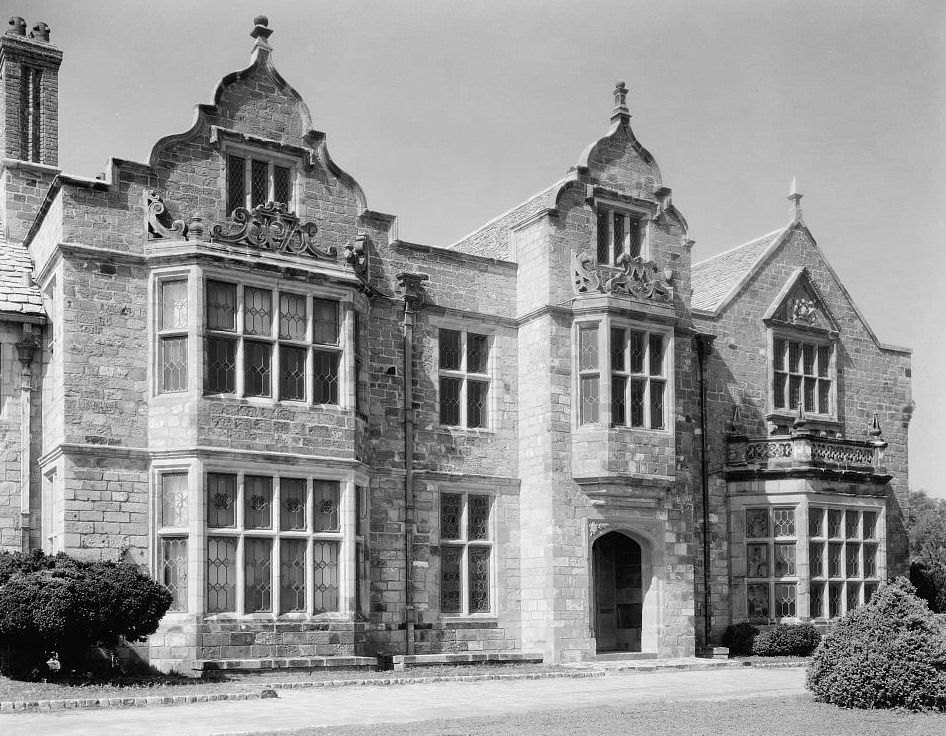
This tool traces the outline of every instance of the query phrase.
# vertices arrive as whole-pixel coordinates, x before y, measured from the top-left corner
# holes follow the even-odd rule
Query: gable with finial
[[[813,280],[807,267],[802,267],[795,271],[786,282],[763,316],[765,324],[777,324],[838,334],[840,330],[838,323]]]

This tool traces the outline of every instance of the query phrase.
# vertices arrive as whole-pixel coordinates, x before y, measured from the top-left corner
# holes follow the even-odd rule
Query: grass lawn
[[[385,671],[339,670],[295,672],[270,672],[248,675],[226,675],[210,680],[197,680],[180,676],[164,675],[116,677],[112,681],[94,680],[66,682],[25,682],[0,676],[0,701],[26,701],[56,699],[87,699],[107,697],[140,697],[245,692],[257,692],[271,683],[328,681],[332,680],[384,680],[428,678],[452,676],[529,674],[539,672],[560,672],[569,670],[554,665],[528,664],[498,665],[443,666],[415,668],[402,672]]]
[[[279,734],[342,736],[441,736],[518,736],[522,734],[540,734],[544,736],[596,736],[613,733],[623,736],[716,736],[721,734],[739,736],[941,736],[946,733],[946,715],[897,711],[844,710],[831,705],[814,703],[808,695],[789,698],[752,698],[722,702],[650,703],[624,707],[619,706],[584,708],[503,717],[432,721],[350,727],[317,728],[286,731]]]

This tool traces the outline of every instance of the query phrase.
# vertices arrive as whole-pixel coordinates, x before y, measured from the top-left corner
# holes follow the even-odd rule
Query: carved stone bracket
[[[667,302],[671,301],[672,289],[670,281],[673,273],[668,270],[661,270],[654,261],[645,261],[639,257],[631,257],[626,254],[620,256],[615,267],[609,266],[596,266],[593,258],[587,253],[573,253],[573,263],[574,291],[578,294],[598,292],[626,294],[639,299]]]
[[[215,224],[211,229],[211,238],[216,242],[248,245],[252,247],[293,255],[308,255],[334,259],[337,255],[337,250],[334,246],[320,247],[313,241],[319,229],[314,222],[302,223],[294,213],[290,213],[284,203],[268,202],[249,210],[238,206],[232,214],[227,228],[220,224]]]
[[[178,240],[185,239],[186,227],[183,220],[176,220],[172,222],[162,198],[155,190],[145,190],[143,194],[144,203],[147,214],[147,226],[149,239],[163,239]]]
[[[367,250],[368,237],[366,233],[360,233],[355,237],[354,242],[344,245],[345,255],[345,261],[352,267],[356,274],[363,278],[367,276],[368,255]]]

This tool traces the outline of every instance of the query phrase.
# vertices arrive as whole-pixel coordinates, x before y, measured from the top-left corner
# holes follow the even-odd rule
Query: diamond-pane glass
[[[269,169],[268,162],[253,159],[251,173],[251,189],[252,193],[251,202],[251,207],[255,207],[262,204],[265,204],[268,198],[269,182]]]
[[[370,556],[365,545],[360,542],[356,544],[355,588],[356,592],[356,612],[363,617],[368,617],[371,609],[370,596],[371,581],[370,580]]]
[[[787,383],[787,376],[783,373],[775,372],[773,379],[773,389],[775,404],[775,408],[785,408],[786,406],[785,392]]]
[[[876,592],[878,588],[878,583],[864,583],[864,597],[865,603],[869,603],[872,598]]]
[[[316,344],[325,345],[339,345],[339,302],[330,300],[313,299],[313,317],[314,331],[313,340]]]
[[[664,401],[665,389],[665,383],[658,381],[651,381],[650,388],[650,427],[653,429],[664,429],[664,417],[665,405]]]
[[[627,383],[628,378],[616,375],[612,377],[612,399],[611,404],[612,420],[612,424],[620,426],[627,423],[626,401]]]
[[[595,423],[599,421],[599,379],[596,375],[589,377],[582,377],[580,381],[581,397],[580,412],[582,424]]]
[[[447,540],[459,540],[461,536],[462,500],[462,496],[458,494],[441,493],[440,498],[440,538]]]
[[[210,473],[207,476],[207,523],[210,528],[227,528],[234,527],[236,523],[236,501],[237,479],[235,475]]]
[[[298,341],[305,341],[307,337],[307,298],[303,296],[289,293],[282,293],[279,298],[280,310],[279,335],[280,339],[288,339]]]
[[[596,324],[595,326],[582,326],[579,330],[579,366],[580,370],[594,370],[598,368],[598,328]]]
[[[236,156],[230,155],[227,158],[227,215],[230,216],[237,207],[246,207],[245,190],[245,158]]]
[[[828,514],[828,537],[837,539],[842,537],[843,511],[834,509],[831,509]]]
[[[210,393],[234,393],[236,389],[236,361],[237,341],[232,339],[218,338],[206,338],[206,373],[205,392]]]
[[[815,507],[811,507],[809,510],[809,537],[824,537],[824,509]]]
[[[755,620],[767,620],[769,617],[769,586],[766,582],[759,584],[751,584],[747,585],[747,606],[749,618]]]
[[[800,375],[801,371],[800,356],[801,358],[801,348],[800,343],[792,341],[789,344],[789,371]]]
[[[272,331],[272,294],[271,290],[244,287],[244,306],[243,310],[244,320],[244,334],[251,335],[270,336]]]
[[[612,328],[610,334],[610,352],[611,368],[612,372],[625,372],[626,335],[626,330],[618,328]]]
[[[794,507],[773,508],[773,531],[775,537],[791,537],[795,536],[795,511]]]
[[[639,374],[644,373],[645,344],[645,334],[637,331],[632,331],[630,335],[630,369],[632,373]]]
[[[272,529],[273,486],[271,477],[246,475],[244,479],[244,526],[248,529]]]
[[[605,264],[609,263],[609,255],[610,236],[609,223],[610,213],[604,209],[597,212],[597,260],[598,264]]]
[[[282,539],[280,543],[280,612],[304,612],[306,608],[306,550],[307,542],[303,540],[294,540]]]
[[[823,542],[811,542],[809,545],[809,557],[810,573],[811,577],[825,577],[825,546]]]
[[[161,330],[186,330],[188,318],[188,297],[186,280],[161,282]]]
[[[291,171],[288,167],[274,166],[274,201],[289,206],[291,197]]]
[[[209,280],[206,283],[206,310],[207,328],[213,330],[236,331],[236,310],[237,302],[235,285]]]
[[[747,577],[760,578],[768,577],[768,544],[751,544],[747,545]]]
[[[835,618],[841,616],[841,607],[843,591],[843,583],[829,583],[829,618]]]
[[[631,379],[630,402],[631,427],[645,427],[645,412],[646,380]]]
[[[468,333],[467,338],[467,372],[485,374],[488,370],[488,340],[487,336]]]
[[[207,577],[207,613],[234,612],[236,607],[236,564],[237,540],[233,538],[222,538],[208,537]]]
[[[171,593],[173,597],[170,611],[185,611],[187,607],[187,539],[165,538],[161,540],[162,556],[161,581]]]
[[[291,400],[304,401],[306,384],[306,366],[307,350],[303,348],[298,348],[280,345],[280,363],[279,367],[280,377],[280,398],[284,400]]]
[[[613,234],[612,263],[617,263],[617,259],[624,252],[624,241],[625,219],[623,214],[619,213],[613,213]]]
[[[272,572],[272,540],[267,539],[245,538],[244,543],[244,605],[246,613],[267,612],[272,611]]]
[[[828,555],[829,577],[834,578],[838,578],[843,577],[842,564],[842,555],[843,545],[839,543],[832,543],[828,545]]]
[[[440,388],[440,424],[444,425],[455,426],[460,425],[460,398],[462,383],[462,379],[441,377],[439,382]]]
[[[860,605],[860,583],[852,582],[848,582],[846,592],[846,607],[847,612],[853,611],[855,609]]]
[[[439,332],[438,342],[439,350],[439,365],[441,370],[460,370],[462,353],[461,348],[461,333],[457,331],[442,329]]]
[[[184,473],[174,473],[161,475],[161,502],[162,514],[161,523],[163,527],[186,527],[188,523],[188,475]]]
[[[313,587],[314,609],[315,613],[333,612],[338,610],[338,550],[339,546],[337,542],[317,541],[313,545]]]
[[[847,577],[860,577],[860,572],[859,560],[860,558],[860,545],[855,543],[848,543],[846,546],[846,566],[845,573]]]
[[[801,400],[801,384],[802,378],[799,376],[790,376],[789,381],[789,408],[793,410],[798,408]]]
[[[814,344],[806,343],[802,345],[803,361],[803,371],[806,376],[813,376],[815,373],[815,357],[816,353]]]
[[[490,497],[482,495],[470,495],[468,498],[468,540],[485,540],[489,539],[489,531]]]
[[[642,253],[644,236],[644,229],[641,224],[640,220],[633,218],[629,218],[630,242],[630,256],[634,258],[640,257]]]
[[[488,396],[488,383],[479,381],[468,380],[467,385],[467,426],[471,428],[482,428],[487,426],[488,406],[487,398]]]
[[[785,350],[786,344],[783,339],[775,338],[773,341],[773,366],[776,370],[785,371]]]
[[[804,411],[813,413],[817,411],[815,400],[816,385],[817,381],[815,378],[806,377],[803,382],[804,390]]]
[[[828,377],[830,364],[831,352],[831,348],[828,346],[818,346],[818,376],[824,378]]]
[[[462,548],[454,547],[441,547],[441,573],[440,577],[441,589],[441,612],[446,613],[459,613],[461,609],[461,592]]]
[[[330,532],[339,530],[340,483],[336,481],[314,481],[313,485],[314,523],[314,531],[319,532]]]
[[[490,609],[490,562],[491,552],[490,548],[474,547],[470,546],[468,558],[469,572],[469,603],[470,613],[488,613]]]
[[[855,510],[847,510],[845,516],[845,539],[854,539],[858,538],[859,517],[859,512]]]
[[[286,531],[301,531],[306,529],[306,480],[297,478],[280,478],[280,529]]]
[[[795,583],[777,583],[775,586],[775,618],[795,617],[796,613],[796,601],[797,595],[796,591],[797,587]]]
[[[313,401],[318,404],[338,404],[338,375],[339,355],[335,353],[313,351]]]
[[[769,520],[767,509],[748,509],[746,512],[746,538],[762,538],[768,536]]]
[[[649,361],[650,375],[655,376],[663,376],[664,352],[663,336],[654,334],[651,334],[649,338]]]
[[[818,382],[819,399],[818,397],[819,407],[818,412],[822,414],[830,414],[830,382],[823,379]]]
[[[187,390],[187,337],[166,338],[161,339],[160,344],[161,352],[162,392],[178,392]]]
[[[877,564],[877,546],[872,544],[864,544],[864,578],[873,578],[878,577]]]
[[[271,395],[271,358],[272,348],[271,344],[249,341],[244,341],[244,392],[246,396],[254,396],[267,397]]]
[[[865,511],[863,514],[863,539],[876,539],[878,513],[870,511]]]
[[[774,545],[775,553],[775,568],[774,572],[776,577],[794,576],[796,573],[796,547],[795,543],[778,543]]]
[[[824,618],[825,591],[826,583],[815,583],[810,586],[809,611],[810,618]]]

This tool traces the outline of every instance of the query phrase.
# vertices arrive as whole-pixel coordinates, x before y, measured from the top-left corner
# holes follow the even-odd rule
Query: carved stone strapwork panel
[[[816,325],[817,321],[818,306],[814,300],[802,298],[792,299],[791,312],[791,320],[792,324]]]
[[[574,292],[578,294],[601,292],[606,293],[626,294],[638,299],[665,302],[670,302],[672,291],[670,271],[660,269],[655,261],[645,261],[639,257],[631,257],[626,254],[620,256],[616,266],[596,266],[593,258],[587,253],[573,253],[573,276]]]
[[[284,203],[268,202],[249,210],[240,206],[235,209],[227,225],[215,224],[211,230],[211,237],[216,242],[247,245],[254,247],[292,255],[308,255],[334,259],[338,252],[334,246],[320,247],[313,241],[319,229],[314,222],[302,223],[294,213],[290,213]]]
[[[163,239],[178,240],[185,239],[186,226],[183,220],[176,220],[172,222],[162,198],[155,190],[145,190],[143,196],[147,217],[147,227],[149,239]]]

